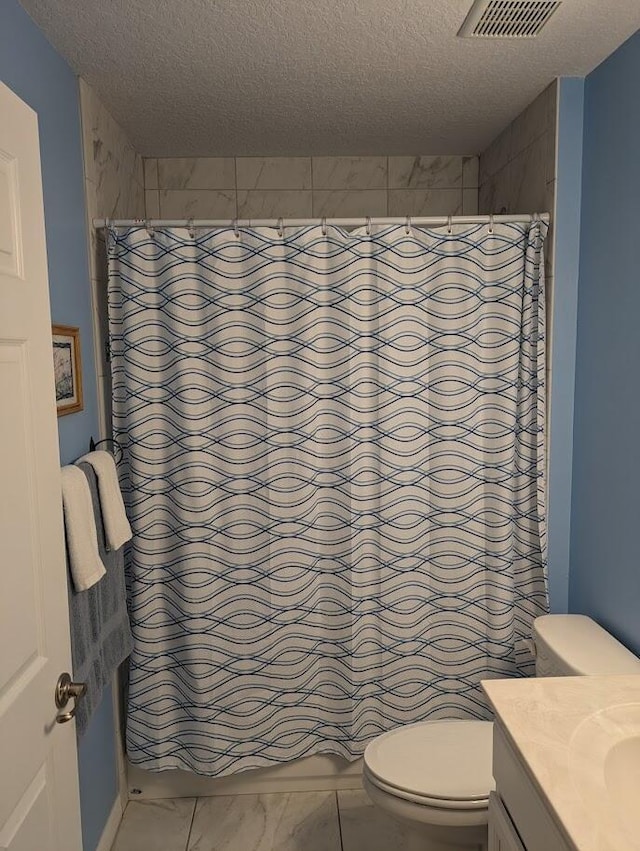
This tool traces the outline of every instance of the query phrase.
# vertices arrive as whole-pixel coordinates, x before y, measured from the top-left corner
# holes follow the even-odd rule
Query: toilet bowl
[[[459,848],[486,848],[489,794],[495,788],[492,773],[492,750],[493,724],[487,721],[445,719],[421,722],[402,726],[383,734],[372,741],[364,751],[363,786],[372,802],[393,817],[411,824],[425,838],[425,849],[433,842]],[[537,676],[553,676],[640,673],[640,660],[592,620],[582,615],[544,615],[533,623]]]
[[[382,735],[369,744],[364,754],[363,775],[364,787],[372,802],[398,819],[419,827],[425,839],[464,847],[481,845],[486,839],[489,792],[495,788],[492,773],[492,723],[484,721],[436,720],[403,726]]]

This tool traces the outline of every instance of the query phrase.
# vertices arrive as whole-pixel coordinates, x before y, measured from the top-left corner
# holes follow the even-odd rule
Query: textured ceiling
[[[152,156],[403,154],[470,154],[480,152],[514,116],[557,75],[585,75],[640,27],[640,0],[565,0],[540,36],[530,40],[457,39],[456,34],[473,0],[21,0],[24,7],[77,72],[91,84],[142,154]]]

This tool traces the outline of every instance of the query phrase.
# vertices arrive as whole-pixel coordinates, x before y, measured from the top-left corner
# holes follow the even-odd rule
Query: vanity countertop
[[[564,833],[578,851],[640,851],[640,675],[591,676],[501,680],[484,680],[482,685],[495,711],[498,722],[502,724],[529,774]]]

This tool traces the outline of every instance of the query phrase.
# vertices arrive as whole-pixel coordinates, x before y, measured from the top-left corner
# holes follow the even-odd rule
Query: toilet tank
[[[536,655],[536,676],[541,677],[585,675],[640,674],[640,660],[618,641],[589,617],[582,615],[546,615],[537,618],[534,623],[534,639]]]

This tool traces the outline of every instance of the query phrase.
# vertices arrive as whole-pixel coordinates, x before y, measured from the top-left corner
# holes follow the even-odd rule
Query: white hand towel
[[[132,538],[132,531],[126,515],[114,460],[111,454],[105,451],[97,450],[83,456],[75,463],[84,462],[90,464],[95,471],[98,482],[98,489],[107,545],[107,549],[115,551],[121,548],[124,543]]]
[[[102,578],[106,571],[98,552],[97,535],[92,502],[87,479],[83,472],[75,466],[66,466],[61,469],[63,503],[67,546],[70,570],[74,585],[77,591],[87,590]]]

